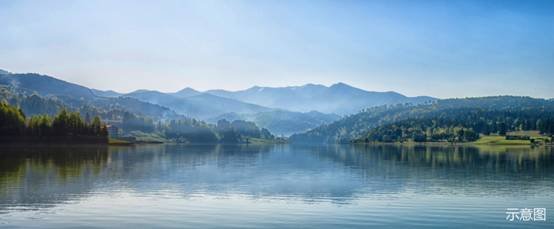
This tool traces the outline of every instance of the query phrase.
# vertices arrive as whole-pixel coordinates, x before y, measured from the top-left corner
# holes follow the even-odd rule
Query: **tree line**
[[[181,119],[179,120],[173,120],[163,123],[158,123],[157,128],[159,132],[163,134],[166,138],[177,142],[194,143],[248,143],[253,138],[268,139],[272,139],[276,138],[266,129],[257,127],[255,123],[241,120],[236,120],[232,122],[223,119],[223,120],[218,121],[217,125],[213,125],[193,119]]]
[[[479,108],[460,108],[456,109],[447,109],[431,113],[426,117],[415,119],[413,118],[379,126],[370,130],[362,140],[367,141],[394,142],[412,141],[421,142],[436,141],[465,142],[474,141],[480,138],[480,134],[485,135],[495,134],[498,135],[506,135],[507,132],[516,131],[539,130],[541,134],[550,135],[554,134],[554,114],[542,112],[541,109],[507,110],[502,111],[494,110],[486,110]]]
[[[56,116],[42,115],[37,115],[27,118],[21,108],[10,105],[5,102],[0,102],[0,136],[3,141],[39,141],[54,142],[58,141],[69,142],[95,142],[93,143],[107,142],[108,137],[108,133],[106,125],[102,123],[101,119],[97,116],[91,119],[87,117],[84,121],[78,112],[70,112],[63,108]]]

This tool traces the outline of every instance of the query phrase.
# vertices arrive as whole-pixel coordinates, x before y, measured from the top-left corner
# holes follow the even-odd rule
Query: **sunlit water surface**
[[[151,145],[131,147],[26,147],[0,148],[0,227],[11,228],[228,228],[365,228],[369,227],[408,228],[511,228],[554,228],[554,152],[549,148],[494,148],[420,146],[414,147],[382,146],[296,146],[290,145],[244,146],[216,145],[212,146]],[[540,208],[547,208],[547,221],[510,222],[506,220],[506,208]]]

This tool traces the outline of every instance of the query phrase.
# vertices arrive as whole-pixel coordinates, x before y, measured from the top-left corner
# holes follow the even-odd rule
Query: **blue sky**
[[[247,88],[254,85],[267,86],[301,85],[307,83],[329,84],[344,82],[364,89],[378,91],[396,91],[410,96],[425,95],[440,97],[459,97],[507,94],[554,98],[554,1],[454,1],[393,1],[130,1],[20,1],[0,0],[0,68],[15,72],[38,72],[99,89],[111,89],[126,92],[141,88],[174,91],[188,86],[202,90],[217,88],[234,90]]]

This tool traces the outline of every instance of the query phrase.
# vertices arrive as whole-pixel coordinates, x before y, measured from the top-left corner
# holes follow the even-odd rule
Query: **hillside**
[[[545,132],[551,134],[553,130],[551,126],[554,121],[554,102],[548,100],[525,97],[503,96],[474,98],[438,100],[432,104],[424,105],[400,105],[371,108],[357,114],[349,116],[328,125],[324,125],[308,132],[291,136],[290,141],[299,143],[348,142],[357,140],[366,141],[465,141],[473,140],[480,134],[504,134],[508,131],[521,130],[535,130],[540,129]]]
[[[11,73],[13,74],[0,74],[0,84],[26,91],[30,93],[34,92],[44,96],[69,96],[76,99],[91,99],[97,96],[88,88],[61,80],[49,76],[32,73],[18,74]]]
[[[89,106],[104,110],[117,109],[125,110],[137,114],[149,116],[156,119],[176,118],[179,115],[167,108],[135,99],[109,96],[100,96],[95,94],[101,91],[92,89],[79,85],[54,78],[55,77],[31,73],[22,74],[10,73],[10,74],[0,74],[0,84],[4,89],[3,98],[10,97],[13,101],[18,97],[30,96],[34,94],[53,100],[69,108],[75,109],[82,107]],[[106,93],[116,93],[107,91]],[[29,112],[34,113],[34,111]]]

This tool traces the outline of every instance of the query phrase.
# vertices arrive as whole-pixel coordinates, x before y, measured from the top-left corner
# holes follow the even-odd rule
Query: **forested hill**
[[[307,132],[291,136],[290,141],[298,143],[321,143],[350,142],[355,140],[370,141],[404,141],[408,140],[423,141],[472,141],[480,134],[487,134],[494,133],[502,135],[508,131],[523,130],[538,130],[550,134],[554,131],[554,101],[527,97],[503,96],[490,97],[439,100],[429,105],[405,105],[383,106],[367,109],[357,114],[349,116],[328,125],[324,125]]]

